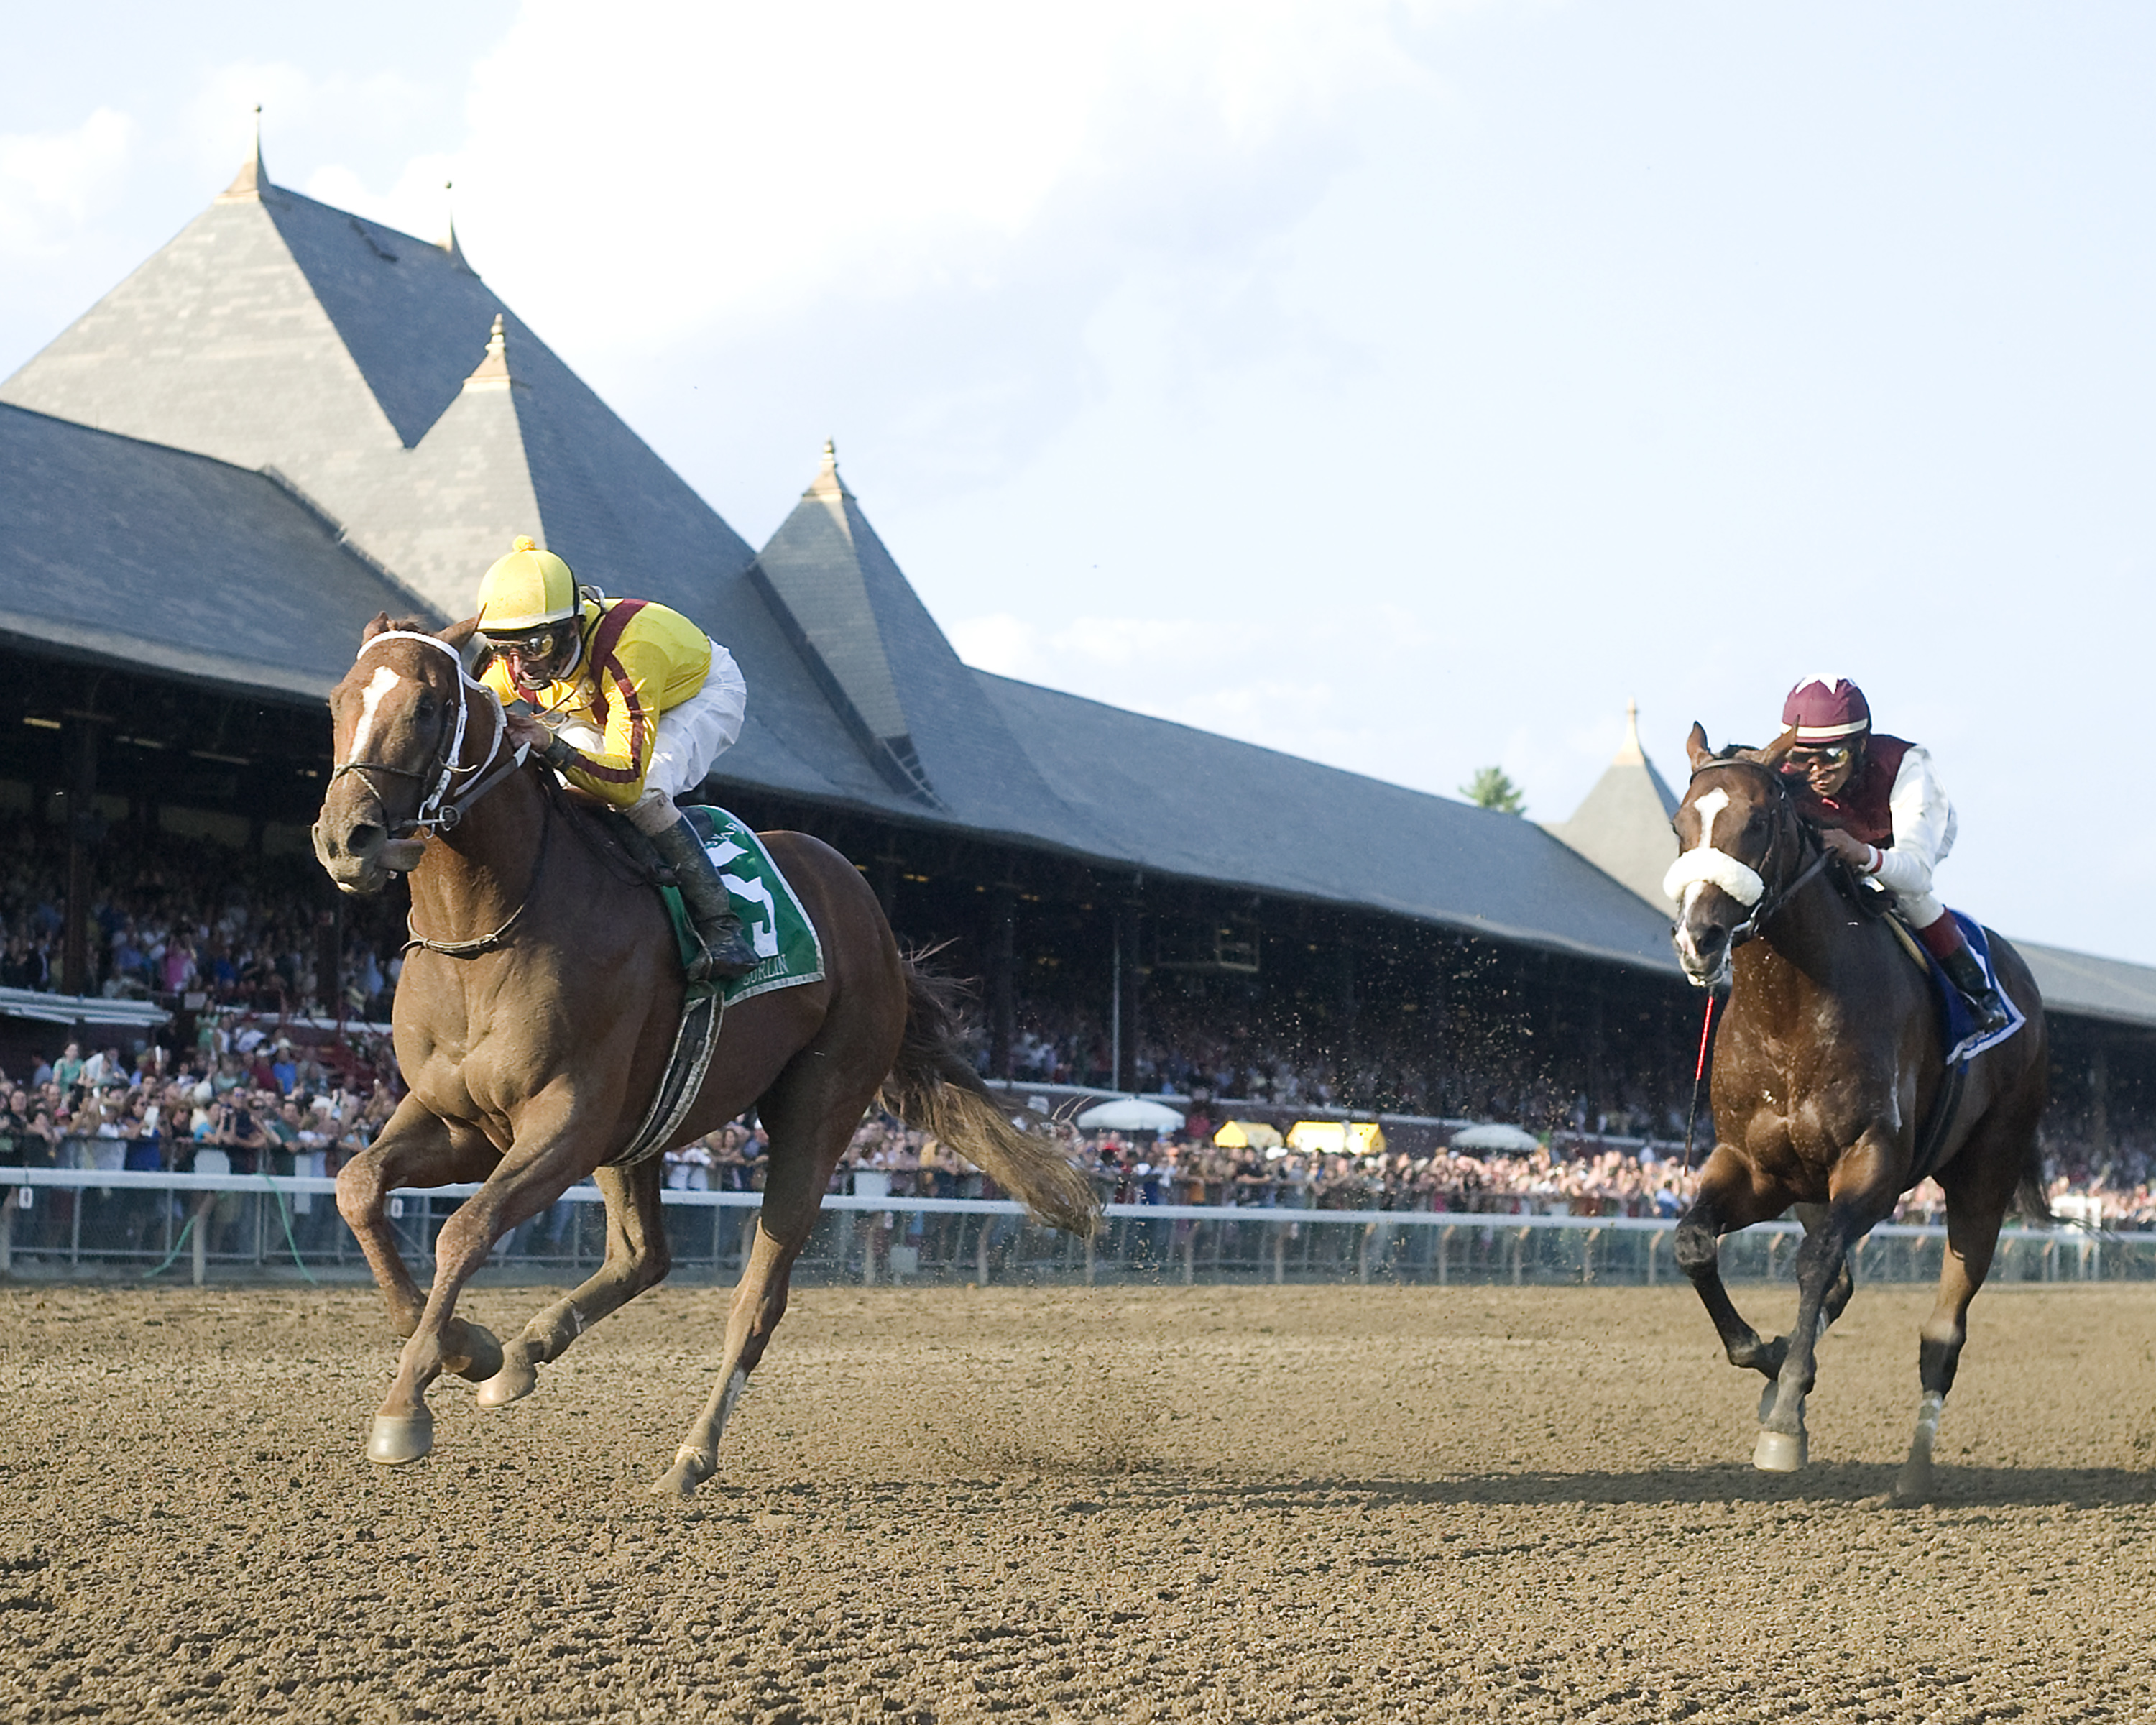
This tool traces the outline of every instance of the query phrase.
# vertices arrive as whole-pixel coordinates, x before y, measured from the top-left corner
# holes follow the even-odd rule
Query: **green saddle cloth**
[[[756,834],[721,809],[690,805],[681,811],[698,834],[741,919],[744,934],[762,962],[743,977],[723,985],[723,1001],[728,1005],[762,993],[822,980],[826,972],[819,935],[800,901]],[[660,887],[685,968],[701,950],[678,888]],[[706,993],[716,985],[707,983],[695,987]]]

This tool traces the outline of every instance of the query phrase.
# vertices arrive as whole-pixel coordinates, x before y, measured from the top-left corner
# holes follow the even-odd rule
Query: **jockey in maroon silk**
[[[1782,722],[1794,738],[1782,762],[1804,814],[1820,827],[1827,848],[1893,896],[1907,920],[1973,1007],[1985,1034],[2005,1026],[2008,1013],[1953,916],[1933,891],[1932,871],[1948,855],[1956,837],[1955,815],[1923,747],[1871,730],[1870,709],[1861,690],[1845,679],[1820,676],[1800,683],[1786,698]]]

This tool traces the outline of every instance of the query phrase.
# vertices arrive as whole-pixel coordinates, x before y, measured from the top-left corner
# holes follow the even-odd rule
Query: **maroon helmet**
[[[1821,675],[1805,680],[1791,691],[1785,701],[1781,720],[1785,728],[1794,728],[1798,746],[1816,746],[1862,737],[1871,729],[1871,713],[1862,691],[1846,679]]]

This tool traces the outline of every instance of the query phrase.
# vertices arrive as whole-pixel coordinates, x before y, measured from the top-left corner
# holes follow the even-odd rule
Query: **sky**
[[[1568,817],[1617,749],[1633,698],[1650,757],[1681,786],[1686,732],[1763,742],[1793,682],[1823,671],[1861,682],[1883,729],[1928,744],[1960,816],[1943,896],[2012,934],[2156,964],[2156,811],[2114,746],[2139,731],[2156,548],[2156,8],[1877,0],[1095,0],[1082,8],[983,3],[377,3],[337,9],[206,2],[187,8],[86,4],[13,18],[0,95],[0,376],[14,369],[203,208],[249,150],[257,102],[273,179],[429,238],[454,219],[473,267],[753,545],[778,526],[834,437],[849,484],[938,621],[970,663],[1446,795],[1496,762],[1545,821]],[[2037,806],[2061,795],[2092,820],[2056,832]]]

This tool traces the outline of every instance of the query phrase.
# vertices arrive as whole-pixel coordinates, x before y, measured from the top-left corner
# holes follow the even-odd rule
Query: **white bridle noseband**
[[[505,755],[508,728],[501,701],[493,690],[470,673],[459,650],[438,637],[411,630],[386,630],[367,639],[356,656],[356,664],[378,644],[396,640],[417,641],[447,654],[454,664],[458,678],[458,699],[454,727],[442,752],[440,770],[403,831],[429,834],[454,829],[468,808],[505,776],[523,766],[528,749],[523,744]],[[459,765],[475,694],[485,700],[495,720],[493,740],[485,759],[469,767]],[[361,778],[381,803],[380,793],[364,776],[370,772],[386,772],[424,781],[427,773],[380,762],[352,760],[336,765],[331,779],[349,772]],[[459,797],[449,794],[459,775],[477,775]]]

